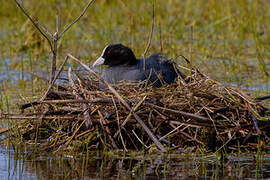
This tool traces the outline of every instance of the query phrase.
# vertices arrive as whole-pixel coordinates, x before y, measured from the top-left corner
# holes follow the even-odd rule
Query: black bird
[[[145,81],[150,82],[155,87],[161,87],[165,83],[169,84],[173,83],[179,74],[185,80],[185,75],[177,69],[175,63],[171,61],[165,56],[159,53],[151,55],[150,57],[143,59],[137,59],[131,49],[121,44],[112,44],[105,47],[100,57],[93,63],[92,68],[101,65],[108,65],[108,67],[103,70],[101,77],[109,83],[116,83],[122,80],[135,81],[133,82]],[[100,88],[104,88],[104,84],[100,84]]]

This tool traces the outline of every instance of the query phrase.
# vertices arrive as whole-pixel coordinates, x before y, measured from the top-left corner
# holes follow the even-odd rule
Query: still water
[[[0,179],[73,179],[270,179],[270,154],[263,154],[258,158],[256,154],[246,154],[230,155],[227,160],[222,160],[219,155],[207,157],[203,155],[193,155],[186,153],[180,153],[144,155],[136,153],[136,155],[127,155],[122,152],[111,153],[97,152],[92,152],[87,155],[83,155],[78,157],[69,156],[64,154],[44,154],[37,156],[30,153],[25,153],[23,149],[0,147]],[[8,68],[10,60],[2,61],[4,68],[0,72],[0,83],[8,82],[13,84],[18,83],[18,79],[27,80],[31,80],[31,76],[21,71],[15,71]],[[255,89],[262,89],[269,90],[269,83],[263,83],[260,87]],[[1,122],[1,127],[8,127],[7,123]],[[253,89],[251,85],[248,89]],[[14,91],[13,95],[17,94]],[[8,97],[12,98],[13,96]]]
[[[270,179],[270,155],[264,155],[261,160],[256,160],[255,155],[245,154],[234,156],[230,156],[227,160],[222,162],[219,158],[214,156],[210,157],[196,156],[185,154],[178,154],[176,153],[163,155],[159,154],[151,155],[139,155],[135,157],[128,155],[119,155],[122,153],[117,153],[113,155],[108,155],[108,153],[95,152],[79,157],[75,158],[71,156],[55,155],[47,155],[29,158],[31,154],[15,152],[1,147],[0,150],[0,179]]]

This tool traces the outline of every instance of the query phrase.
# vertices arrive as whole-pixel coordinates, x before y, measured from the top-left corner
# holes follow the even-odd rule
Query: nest
[[[44,150],[54,150],[60,148],[67,150],[71,148],[81,151],[85,150],[106,148],[108,149],[135,150],[149,149],[152,147],[156,147],[163,151],[170,149],[180,150],[190,148],[195,150],[202,147],[214,151],[227,147],[228,150],[249,149],[255,149],[259,146],[268,148],[270,133],[266,130],[270,128],[269,117],[269,110],[237,88],[225,86],[194,69],[190,69],[191,74],[188,78],[188,83],[179,77],[174,84],[161,86],[161,88],[145,87],[137,84],[124,82],[110,87],[104,90],[99,90],[99,81],[96,77],[90,76],[86,79],[76,76],[69,71],[69,85],[54,85],[48,92],[46,98],[39,101],[25,104],[20,108],[29,110],[25,116],[26,120],[19,125],[20,135],[26,143],[38,143]]]

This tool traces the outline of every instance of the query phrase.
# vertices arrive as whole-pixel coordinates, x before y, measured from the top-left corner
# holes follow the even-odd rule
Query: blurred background
[[[62,62],[66,54],[70,53],[89,64],[97,58],[107,44],[119,42],[132,48],[137,57],[141,57],[146,47],[150,32],[152,17],[152,2],[155,6],[155,24],[151,47],[148,53],[161,52],[172,58],[178,59],[182,66],[186,64],[179,58],[180,53],[186,57],[203,72],[220,81],[241,87],[259,90],[269,90],[270,56],[270,35],[269,30],[270,2],[266,0],[251,1],[247,0],[211,0],[207,1],[201,0],[190,0],[182,1],[170,0],[164,1],[160,0],[150,1],[138,0],[134,1],[120,0],[97,0],[89,8],[83,18],[68,31],[59,42],[58,65]],[[36,72],[50,71],[51,53],[47,42],[22,13],[13,1],[2,1],[0,8],[0,56],[1,60],[0,67],[6,67],[18,70]],[[58,12],[60,23],[60,32],[80,14],[88,1],[54,0],[43,1],[25,0],[20,1],[31,16],[47,28],[53,34],[56,28],[55,18]],[[6,75],[1,75],[0,79],[7,78]],[[20,79],[27,77],[29,75],[21,75]]]
[[[58,67],[64,60],[65,54],[70,53],[89,65],[101,54],[104,47],[108,44],[119,42],[132,48],[137,58],[141,57],[147,45],[151,29],[152,17],[152,2],[155,8],[154,29],[151,45],[147,55],[160,52],[176,60],[177,63],[183,66],[190,66],[179,56],[182,55],[189,59],[193,65],[212,78],[225,84],[247,89],[253,97],[266,95],[270,95],[270,1],[266,0],[181,0],[155,0],[151,1],[139,0],[96,0],[89,8],[86,13],[58,42],[58,52],[57,63]],[[40,98],[48,86],[52,55],[48,43],[19,9],[13,1],[0,0],[0,112],[18,112],[18,106],[24,102]],[[122,153],[121,156],[110,157],[98,155],[92,156],[93,170],[91,177],[124,177],[128,174],[127,178],[166,177],[176,178],[175,168],[179,170],[178,177],[183,178],[192,177],[213,178],[230,176],[231,178],[240,177],[258,178],[269,177],[269,157],[264,157],[263,161],[256,161],[253,155],[241,157],[232,157],[229,164],[229,168],[220,167],[216,158],[193,158],[185,157],[184,161],[177,156],[176,160],[155,158],[145,162],[144,158],[125,161]],[[85,175],[84,168],[87,167],[88,158],[78,160],[78,167],[73,167],[75,159],[68,157],[58,157],[57,162],[52,162],[53,156],[29,160],[29,156],[21,157],[20,151],[11,153],[2,148],[0,154],[1,177],[20,179],[24,177],[43,179],[62,179],[66,177],[80,178]],[[59,16],[60,32],[82,12],[88,1],[56,0],[39,1],[35,0],[20,0],[23,6],[32,17],[46,27],[53,34],[56,30],[56,12]],[[16,121],[1,121],[1,127],[8,127]],[[60,168],[52,175],[45,170],[53,170],[55,165]],[[69,61],[68,66],[77,66],[74,62]],[[114,174],[116,166],[119,170]],[[99,168],[104,164],[105,169]],[[101,161],[99,164],[93,161]],[[264,103],[270,104],[269,100]]]

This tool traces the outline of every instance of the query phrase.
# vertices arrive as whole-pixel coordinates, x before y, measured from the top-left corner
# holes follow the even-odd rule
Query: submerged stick
[[[165,152],[167,150],[164,147],[150,130],[145,124],[142,120],[133,110],[128,104],[118,93],[115,89],[96,73],[78,59],[69,54],[66,56],[68,56],[74,60],[87,70],[101,81],[106,85],[109,89],[119,100],[132,114],[137,121],[143,128],[149,136],[154,142],[157,146],[162,152]]]

